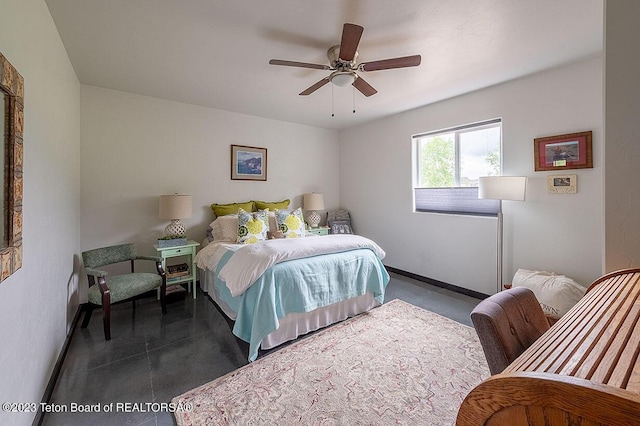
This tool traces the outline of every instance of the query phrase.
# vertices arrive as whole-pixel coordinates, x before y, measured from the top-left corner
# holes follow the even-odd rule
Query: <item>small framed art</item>
[[[547,177],[547,190],[549,193],[562,194],[573,194],[577,192],[577,175],[551,175]]]
[[[534,139],[535,171],[561,170],[568,169],[593,168],[592,141],[592,131],[582,132]]]
[[[263,148],[235,145],[231,145],[231,180],[246,180],[267,181],[267,149]]]

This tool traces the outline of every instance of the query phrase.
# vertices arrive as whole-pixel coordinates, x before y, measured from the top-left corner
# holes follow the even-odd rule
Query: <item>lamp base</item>
[[[314,210],[315,211],[311,211],[307,219],[308,222],[312,229],[313,228],[317,228],[319,225],[321,218],[319,214]]]
[[[165,228],[165,236],[184,236],[186,233],[186,229],[179,219],[172,219],[170,224]]]

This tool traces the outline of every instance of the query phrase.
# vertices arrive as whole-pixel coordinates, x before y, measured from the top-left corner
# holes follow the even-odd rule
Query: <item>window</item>
[[[477,198],[479,177],[483,176],[500,175],[501,167],[500,155],[501,151],[501,120],[497,119],[479,123],[461,126],[455,128],[421,134],[413,136],[414,168],[414,189],[415,211],[486,215],[496,215],[501,205],[498,200],[481,200]]]

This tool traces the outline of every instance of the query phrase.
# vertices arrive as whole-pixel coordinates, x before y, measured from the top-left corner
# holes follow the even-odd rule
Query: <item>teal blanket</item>
[[[385,290],[390,278],[379,258],[370,249],[359,249],[345,252],[321,255],[279,263],[269,268],[241,295],[233,297],[224,282],[217,277],[219,272],[233,254],[231,250],[222,257],[216,269],[215,286],[224,302],[237,313],[233,334],[250,344],[249,361],[254,361],[257,357],[260,344],[263,338],[279,328],[279,319],[291,313],[304,313],[370,292],[379,303],[383,303]]]

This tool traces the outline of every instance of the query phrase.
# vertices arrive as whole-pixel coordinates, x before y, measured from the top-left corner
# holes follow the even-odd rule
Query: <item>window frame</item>
[[[499,153],[500,157],[500,163],[498,175],[502,175],[503,156],[502,141],[502,117],[473,123],[412,135],[412,172],[413,212],[420,212],[463,215],[486,216],[495,216],[500,212],[501,204],[499,200],[477,199],[478,190],[477,186],[460,186],[461,165],[460,148],[460,135],[468,132],[497,127],[500,129]],[[418,186],[421,169],[420,164],[420,139],[427,137],[454,133],[454,179],[456,186],[438,188],[434,187],[424,188]]]

